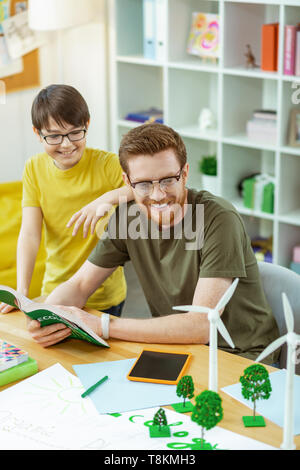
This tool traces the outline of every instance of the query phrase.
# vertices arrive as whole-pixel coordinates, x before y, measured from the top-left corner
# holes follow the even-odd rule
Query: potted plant
[[[217,186],[218,182],[217,177],[217,159],[216,155],[204,155],[201,160],[199,166],[200,171],[202,174],[202,185],[203,189],[213,193],[217,193]]]

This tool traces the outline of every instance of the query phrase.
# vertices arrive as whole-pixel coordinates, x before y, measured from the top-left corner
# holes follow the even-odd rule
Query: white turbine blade
[[[266,357],[271,353],[280,347],[286,341],[287,337],[287,335],[285,335],[281,337],[272,342],[269,346],[267,346],[263,352],[259,355],[255,361],[255,362],[259,362]]]
[[[220,318],[219,318],[216,323],[217,328],[222,336],[229,345],[233,348],[235,347],[235,346],[224,324]]]
[[[200,313],[206,313],[208,314],[211,310],[210,308],[206,307],[197,306],[193,305],[184,305],[182,306],[176,306],[172,307],[173,310],[188,311]]]
[[[282,296],[283,306],[285,318],[286,323],[288,332],[293,332],[294,330],[294,318],[291,306],[287,297],[285,293],[283,291]]]
[[[239,281],[239,280],[240,279],[236,278],[223,295],[219,301],[215,309],[219,311],[224,308],[231,298],[234,292]]]

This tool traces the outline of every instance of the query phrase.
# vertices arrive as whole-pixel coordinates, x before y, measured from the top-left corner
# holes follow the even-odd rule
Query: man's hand
[[[47,347],[55,344],[65,339],[71,335],[71,331],[66,325],[59,323],[52,324],[47,326],[41,327],[40,323],[36,320],[32,320],[27,316],[27,327],[29,332],[34,340],[39,343],[43,347]]]
[[[112,205],[109,203],[100,203],[99,198],[94,201],[88,204],[81,209],[72,216],[67,225],[68,228],[75,224],[73,229],[72,236],[76,235],[81,225],[83,224],[83,238],[87,238],[89,227],[92,235],[95,230],[96,225],[100,218],[104,216],[112,209]]]
[[[57,323],[47,326],[41,327],[40,323],[36,320],[32,320],[27,317],[27,327],[33,339],[39,343],[43,347],[47,347],[55,344],[65,339],[71,335],[71,330],[65,325],[61,323]],[[83,322],[99,336],[102,336],[101,322],[100,318],[94,315],[88,313],[76,307],[73,307],[58,305],[55,306],[70,313],[74,316],[74,324],[77,318]]]
[[[71,313],[74,318],[74,322],[76,323],[76,319],[77,319],[83,322],[95,333],[99,336],[102,337],[101,319],[97,316],[89,313],[77,307],[72,306],[68,306],[56,305],[56,307],[57,307],[70,313]]]

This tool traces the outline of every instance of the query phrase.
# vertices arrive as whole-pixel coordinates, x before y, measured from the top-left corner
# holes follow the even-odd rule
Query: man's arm
[[[141,319],[119,318],[111,316],[110,329],[110,337],[130,341],[147,343],[176,344],[207,344],[209,340],[209,322],[206,315],[193,312],[169,315],[164,317],[147,319]],[[231,283],[233,279],[213,278],[200,278],[196,287],[193,300],[193,305],[199,305],[214,308]],[[71,308],[73,314],[89,324],[99,336],[102,336],[101,323],[99,318],[95,323],[95,317],[79,309]]]
[[[114,272],[117,267],[109,268],[103,268],[95,265],[87,260],[71,278],[54,289],[51,294],[47,297],[46,302],[48,304],[58,304],[70,306],[76,306],[82,308],[88,299],[110,275]]]

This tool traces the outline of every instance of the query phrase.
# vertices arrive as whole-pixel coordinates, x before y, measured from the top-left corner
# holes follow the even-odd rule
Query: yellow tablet
[[[172,352],[148,349],[143,349],[127,376],[128,379],[134,381],[159,383],[168,384],[177,384],[181,377],[183,376],[192,355],[190,353]]]

